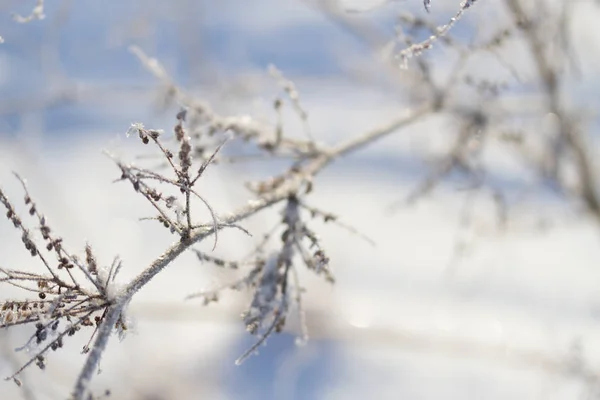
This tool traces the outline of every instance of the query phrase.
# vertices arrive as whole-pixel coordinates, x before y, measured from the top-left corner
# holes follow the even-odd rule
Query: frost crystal
[[[131,134],[132,135],[138,134],[139,131],[144,129],[144,125],[142,123],[136,122],[137,123],[132,123],[129,129],[127,130],[126,135],[128,138]]]

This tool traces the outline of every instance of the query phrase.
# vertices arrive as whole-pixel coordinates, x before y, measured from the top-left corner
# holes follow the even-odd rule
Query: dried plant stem
[[[520,1],[516,0],[505,0],[517,26],[521,27],[532,54],[535,65],[545,91],[548,111],[554,114],[558,119],[561,138],[563,139],[575,157],[575,163],[578,173],[581,199],[595,219],[600,222],[600,199],[596,186],[597,179],[591,157],[587,150],[582,133],[561,105],[560,96],[560,74],[556,67],[556,60],[551,59],[545,50],[546,45],[544,39],[536,28],[533,22],[525,22],[530,21]],[[560,186],[564,188],[564,184],[557,175],[555,178]]]
[[[193,232],[187,240],[182,240],[175,243],[160,256],[145,270],[126,286],[116,298],[113,304],[107,308],[106,313],[97,332],[96,338],[74,387],[73,399],[80,400],[84,399],[94,372],[97,368],[108,341],[113,328],[117,323],[123,310],[134,295],[168,265],[191,246],[200,242],[215,233],[215,226],[205,230]],[[428,105],[415,110],[380,127],[357,136],[337,146],[330,151],[322,154],[311,160],[301,170],[301,175],[310,179],[336,159],[359,149],[418,120],[432,111],[432,107]],[[290,180],[273,192],[262,197],[220,221],[218,229],[228,225],[234,224],[274,204],[287,199],[290,193],[296,193],[301,187],[303,180]]]

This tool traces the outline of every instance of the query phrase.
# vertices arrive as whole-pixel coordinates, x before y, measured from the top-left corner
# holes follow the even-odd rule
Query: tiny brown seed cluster
[[[13,324],[36,319],[47,311],[49,305],[45,302],[31,301],[17,302],[19,301],[9,301],[2,304],[0,308],[0,326],[7,326]]]

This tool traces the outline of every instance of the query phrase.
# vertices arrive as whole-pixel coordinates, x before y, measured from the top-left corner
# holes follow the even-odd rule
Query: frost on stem
[[[425,51],[432,48],[434,43],[441,38],[446,36],[448,33],[463,16],[465,11],[473,5],[478,0],[466,0],[461,2],[459,10],[456,13],[446,24],[436,28],[434,33],[428,38],[420,42],[413,44],[402,50],[395,55],[395,58],[399,60],[402,68],[407,68],[408,59],[421,55]],[[425,0],[425,7],[429,12],[430,5],[430,0]]]
[[[326,222],[335,221],[335,217],[330,214],[305,206],[298,195],[289,195],[282,211],[282,222],[269,232],[248,257],[237,262],[218,259],[195,250],[200,260],[209,262],[217,266],[238,269],[249,267],[241,278],[222,287],[189,295],[187,299],[202,298],[205,305],[217,301],[223,289],[248,290],[252,292],[252,301],[242,317],[248,332],[259,337],[258,341],[236,361],[237,365],[241,363],[257,349],[273,333],[281,332],[284,328],[292,306],[295,305],[303,323],[303,311],[301,301],[302,289],[297,277],[297,270],[301,264],[315,273],[324,277],[327,282],[334,283],[334,278],[330,269],[329,260],[319,238],[307,225],[302,214],[307,212],[312,218],[322,218]],[[274,241],[274,250],[266,250],[268,243]],[[306,340],[305,326],[303,326],[302,341]]]
[[[300,140],[292,138],[286,136],[280,123],[274,126],[259,121],[255,118],[247,114],[235,115],[223,115],[214,110],[208,102],[194,97],[175,84],[163,65],[156,59],[148,56],[139,47],[133,46],[129,49],[150,73],[160,81],[167,91],[166,101],[173,105],[183,106],[187,124],[188,136],[192,139],[191,143],[192,147],[191,154],[196,160],[208,160],[211,156],[211,150],[222,144],[225,139],[231,138],[244,144],[245,150],[255,150],[254,154],[225,157],[220,154],[214,158],[213,163],[240,162],[252,159],[284,158],[297,159],[309,154],[314,154],[315,146],[306,122],[307,114],[301,106],[299,100],[299,93],[294,84],[274,67],[270,68],[270,72],[287,95],[294,109],[304,123],[304,128],[308,140]],[[276,113],[281,113],[282,100],[276,99],[273,107]]]
[[[101,323],[104,313],[114,299],[111,295],[114,277],[118,271],[110,267],[112,279],[103,279],[97,271],[104,269],[98,262],[90,245],[86,245],[84,257],[80,257],[68,250],[61,237],[57,236],[49,223],[30,194],[23,179],[16,175],[24,190],[23,202],[36,227],[31,231],[4,192],[0,188],[0,202],[6,210],[5,216],[20,235],[22,244],[26,251],[41,264],[40,270],[31,272],[17,269],[0,268],[0,284],[6,284],[18,289],[25,297],[0,301],[0,328],[8,328],[20,325],[30,325],[35,328],[33,333],[23,346],[16,350],[25,350],[32,355],[27,362],[12,375],[5,379],[19,382],[17,376],[27,367],[33,364],[45,370],[48,352],[61,350],[64,340],[82,331],[88,331],[92,339],[94,335],[94,328]]]
[[[212,220],[212,227],[215,233],[215,239],[214,246],[216,246],[218,226],[218,219],[213,209],[207,201],[195,190],[195,186],[209,165],[214,162],[225,141],[216,146],[207,159],[201,159],[198,166],[194,167],[194,157],[191,139],[186,130],[185,125],[187,113],[185,109],[177,114],[177,122],[174,128],[175,149],[162,142],[163,130],[146,129],[142,123],[133,123],[125,135],[137,135],[143,144],[153,143],[158,149],[166,167],[170,170],[171,176],[164,173],[126,163],[113,157],[121,171],[121,181],[128,180],[132,185],[134,190],[145,198],[157,212],[156,216],[143,219],[150,220],[156,220],[172,233],[179,235],[182,241],[188,240],[194,231],[207,228],[207,225],[194,222],[192,216],[192,199],[198,199],[209,210]],[[177,189],[174,193],[166,193],[158,188],[157,183],[169,186],[172,189]]]
[[[314,139],[311,133],[309,124],[308,123],[308,113],[301,104],[299,91],[298,91],[294,82],[288,79],[286,79],[282,72],[273,65],[269,65],[268,70],[269,74],[276,79],[279,85],[284,91],[292,105],[296,113],[302,121],[305,133],[310,142],[314,142]],[[276,143],[280,142],[281,139],[280,134],[282,130],[281,121],[281,110],[283,103],[278,98],[275,102],[274,107],[277,112],[280,119],[278,125]]]

